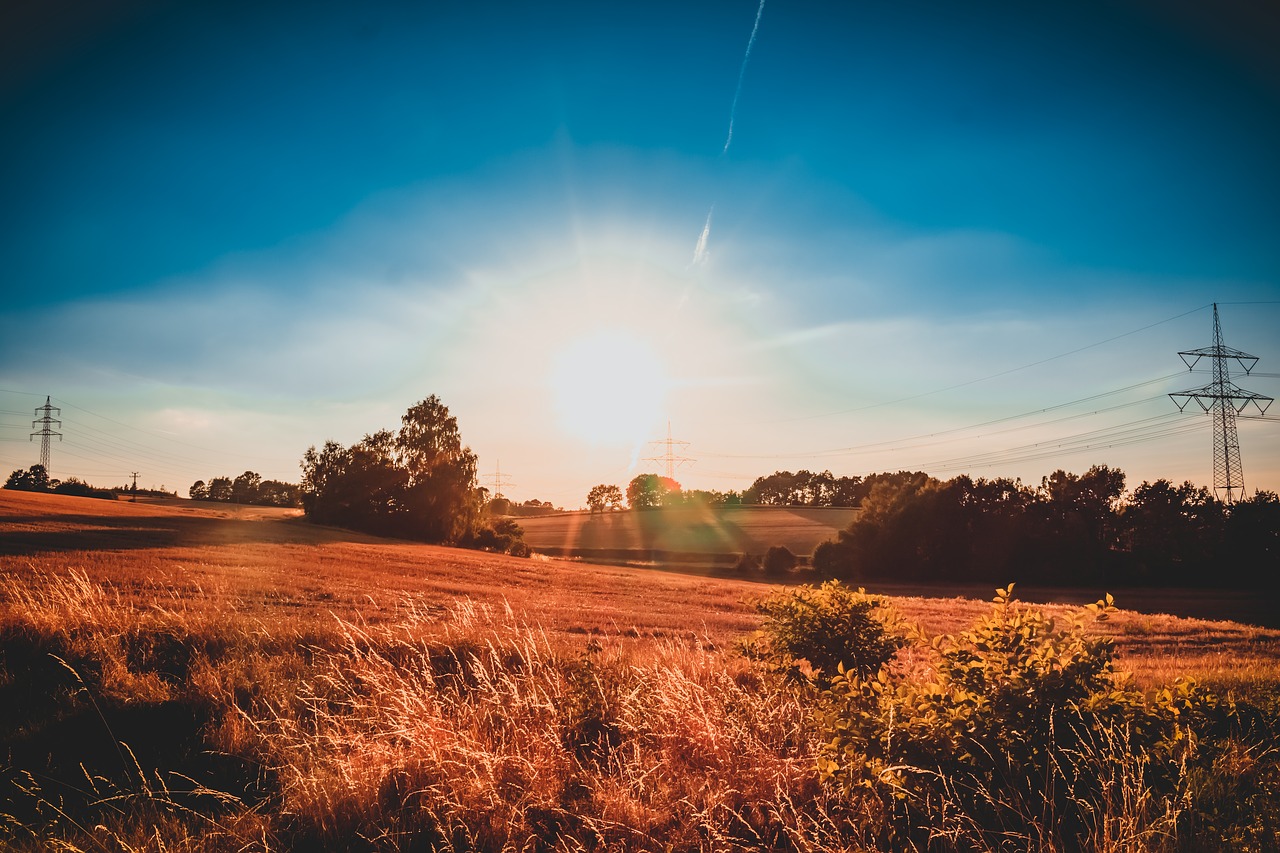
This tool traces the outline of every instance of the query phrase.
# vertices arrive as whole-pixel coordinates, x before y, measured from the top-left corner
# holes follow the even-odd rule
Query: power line
[[[1203,305],[1182,313],[1109,338],[1062,353],[985,376],[948,386],[903,397],[848,409],[780,420],[771,423],[787,423],[853,413],[907,402],[966,387],[1044,364],[1089,350],[1182,318],[1200,311],[1210,306]]]

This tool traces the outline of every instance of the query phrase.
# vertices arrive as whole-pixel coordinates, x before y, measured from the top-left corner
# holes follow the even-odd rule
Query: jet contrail
[[[766,1],[760,0],[750,36],[744,54],[731,107],[727,136],[722,151],[722,156],[727,154],[732,140],[736,111],[742,88],[748,61],[757,37],[760,22]],[[712,216],[715,207],[712,206],[697,242],[690,267],[696,266],[706,260]]]
[[[756,41],[759,25],[765,4],[765,0],[760,0],[753,27],[744,55],[731,108],[727,137],[721,154],[727,153],[732,140],[734,123],[738,101],[741,93],[745,72],[751,51]]]
[[[711,224],[712,216],[714,209],[714,205],[709,211],[704,227],[697,242],[693,258],[691,262],[691,266],[695,266],[705,260],[707,253],[707,246]]]

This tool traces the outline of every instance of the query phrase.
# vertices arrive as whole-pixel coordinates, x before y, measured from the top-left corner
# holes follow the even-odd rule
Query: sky
[[[840,476],[904,469],[1024,480],[1103,463],[1126,471],[1130,487],[1160,478],[1213,486],[1212,428],[1205,414],[1180,413],[1167,394],[1208,384],[1207,362],[1188,372],[1177,352],[1211,345],[1216,302],[1226,344],[1261,359],[1238,386],[1274,398],[1280,383],[1280,23],[1260,4],[1138,0],[1027,3],[709,2],[159,3],[53,1],[0,11],[0,467],[5,473],[40,461],[30,422],[47,397],[61,410],[50,473],[108,487],[128,482],[185,493],[192,482],[246,471],[296,483],[306,448],[396,427],[405,409],[434,393],[450,408],[487,484],[513,498],[580,507],[590,486],[661,471],[669,433],[685,488],[740,489],[773,470],[829,470]],[[1237,422],[1247,489],[1280,490],[1280,408]]]

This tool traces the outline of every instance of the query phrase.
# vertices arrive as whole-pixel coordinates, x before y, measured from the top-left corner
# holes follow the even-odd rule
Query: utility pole
[[[1274,398],[1241,389],[1230,381],[1228,362],[1235,359],[1247,376],[1259,358],[1224,345],[1216,302],[1213,307],[1214,338],[1212,346],[1177,353],[1191,371],[1202,358],[1213,359],[1213,381],[1204,387],[1169,394],[1181,412],[1193,399],[1213,420],[1214,493],[1225,492],[1224,501],[1229,504],[1244,496],[1244,478],[1236,422],[1236,418],[1251,402],[1263,416]]]
[[[137,482],[138,472],[131,472],[132,481],[131,492],[131,502],[136,502],[137,488]]]
[[[693,458],[677,454],[676,449],[686,447],[690,444],[686,441],[673,440],[670,421],[668,421],[666,439],[650,442],[650,443],[666,450],[659,455],[645,458],[642,461],[664,462],[667,479],[674,480],[674,474],[677,467],[687,462],[696,462]]]
[[[41,436],[40,464],[44,469],[47,477],[50,471],[50,438],[56,436],[61,441],[62,433],[55,431],[54,427],[61,427],[61,421],[52,416],[55,413],[60,416],[60,408],[51,406],[51,398],[47,395],[45,404],[35,409],[35,413],[39,418],[32,423],[33,428],[39,430],[31,433],[31,439]]]

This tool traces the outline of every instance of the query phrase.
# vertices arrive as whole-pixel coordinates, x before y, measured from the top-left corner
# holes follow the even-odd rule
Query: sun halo
[[[552,400],[561,428],[571,437],[595,446],[621,445],[636,446],[649,439],[654,426],[663,419],[670,382],[661,358],[646,339],[624,329],[599,329],[566,342],[553,359],[548,379]]]

